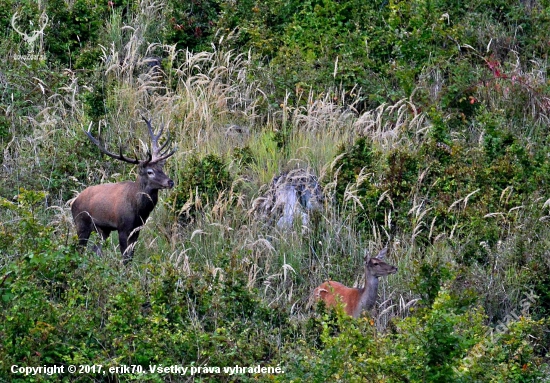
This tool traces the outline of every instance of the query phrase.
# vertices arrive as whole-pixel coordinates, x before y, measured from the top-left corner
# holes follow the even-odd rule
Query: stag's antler
[[[142,118],[147,125],[151,139],[152,160],[151,158],[150,163],[156,163],[164,161],[171,156],[176,153],[176,148],[171,149],[166,147],[170,144],[170,133],[168,130],[168,135],[166,141],[159,147],[158,141],[164,130],[164,124],[161,125],[160,131],[156,136],[151,125],[151,120],[147,120],[143,115]]]
[[[119,155],[115,154],[109,151],[101,144],[99,140],[95,138],[91,135],[90,130],[92,124],[90,122],[89,130],[85,132],[92,142],[99,148],[101,152],[107,155],[112,158],[136,165],[142,162],[146,162],[147,163],[151,161],[151,155],[152,154],[148,153],[148,159],[144,161],[141,161],[136,158],[134,159],[130,159],[122,155],[122,147],[119,148]]]

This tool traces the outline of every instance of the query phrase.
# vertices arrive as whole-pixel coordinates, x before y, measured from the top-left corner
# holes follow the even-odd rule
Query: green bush
[[[195,366],[282,365],[285,375],[199,376],[199,381],[486,382],[532,382],[547,379],[549,361],[550,265],[548,261],[550,167],[547,123],[550,113],[547,58],[550,14],[548,1],[485,0],[474,2],[443,1],[271,0],[164,2],[7,0],[0,4],[0,50],[5,58],[0,79],[0,381],[177,381],[191,377],[95,374],[23,377],[8,373],[11,364],[30,366],[81,364],[136,364],[147,370],[150,364]],[[111,161],[101,163],[99,152],[81,131],[92,120],[97,127],[145,111],[165,120],[177,119],[174,130],[179,146],[198,149],[185,163],[170,162],[178,185],[167,198],[173,213],[190,213],[185,229],[161,205],[143,230],[139,246],[144,257],[123,267],[112,241],[102,257],[77,250],[67,199],[105,174],[124,180],[133,169]],[[291,231],[272,229],[246,214],[262,183],[267,183],[285,162],[311,165],[323,175],[329,166],[337,202],[312,217],[310,227]],[[352,284],[358,277],[359,254],[389,239],[398,274],[381,282],[387,301],[374,318],[353,319],[319,304],[315,313],[305,310],[308,293],[326,277]],[[16,11],[20,30],[33,31],[44,11],[50,19],[42,39],[46,60],[22,60],[15,55],[32,53],[32,46],[10,26]],[[251,133],[238,136],[240,148],[222,147],[228,138],[220,127],[235,119]],[[131,68],[145,55],[161,56],[163,67],[152,78]],[[128,66],[104,66],[100,44],[129,56]],[[358,125],[370,116],[397,134],[385,136],[368,129],[358,138]],[[209,57],[202,50],[216,49],[227,61],[202,74],[197,68]],[[532,290],[535,298],[528,310],[520,313],[523,292]],[[396,113],[362,114],[383,104]],[[196,51],[192,58],[179,50],[173,57],[170,45]],[[205,153],[204,147],[231,154],[231,159]],[[301,127],[326,118],[315,131]],[[191,68],[187,78],[180,60],[188,60]],[[198,126],[202,145],[195,143]],[[235,103],[251,106],[237,111]],[[339,148],[336,160],[327,160]]]
[[[484,323],[485,317],[482,310],[474,307],[466,307],[444,288],[437,296],[431,306],[403,320],[396,321],[394,332],[385,334],[377,333],[370,321],[365,319],[353,320],[343,314],[341,310],[336,312],[336,316],[322,314],[320,318],[320,344],[316,346],[303,341],[293,345],[285,354],[287,366],[285,376],[278,381],[300,381],[323,382],[327,380],[345,382],[388,382],[513,381],[535,381],[544,375],[544,363],[541,357],[542,345],[530,340],[530,334],[539,334],[546,324],[544,320],[537,321],[527,318],[507,322],[506,331],[494,337]]]
[[[170,198],[170,203],[177,214],[181,214],[181,210],[188,201],[194,204],[196,199],[203,202],[202,204],[214,203],[217,199],[219,194],[227,190],[231,187],[232,179],[227,169],[227,165],[220,156],[209,154],[202,158],[195,156],[190,157],[184,167],[178,175],[176,187]],[[193,207],[192,214],[196,211]]]
[[[166,18],[163,39],[168,44],[176,44],[178,49],[187,49],[195,52],[211,48],[209,44],[216,31],[214,26],[219,17],[221,9],[220,1],[216,0],[198,0],[187,2],[183,2],[175,0],[168,0],[164,14]]]
[[[58,61],[63,65],[68,65],[74,62],[84,63],[79,55],[82,49],[92,45],[97,42],[103,22],[107,17],[109,13],[109,7],[106,0],[99,2],[84,0],[76,0],[69,4],[62,0],[51,0],[46,3],[46,11],[50,18],[49,24],[44,33],[46,47],[52,61]]]
[[[253,151],[251,150],[249,146],[243,146],[245,147],[235,148],[232,154],[232,157],[234,161],[238,163],[241,167],[247,167],[257,162],[254,155]]]
[[[0,116],[0,148],[4,148],[11,139],[12,138],[10,132],[10,121],[4,116]],[[1,162],[4,159],[0,159],[0,164]]]

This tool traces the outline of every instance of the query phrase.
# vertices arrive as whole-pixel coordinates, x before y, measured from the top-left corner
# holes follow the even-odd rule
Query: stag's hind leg
[[[95,225],[91,216],[86,212],[82,212],[74,216],[75,226],[76,226],[78,239],[79,239],[78,246],[81,252],[86,249],[87,245],[88,245],[90,236],[93,231],[97,232],[101,238],[99,242],[103,241],[107,239],[112,229],[99,227]],[[96,244],[92,247],[96,254],[101,255],[101,244]]]
[[[89,238],[93,230],[92,221],[90,216],[84,213],[81,213],[73,217],[75,224],[79,241],[78,242],[79,251],[83,251],[87,246]]]

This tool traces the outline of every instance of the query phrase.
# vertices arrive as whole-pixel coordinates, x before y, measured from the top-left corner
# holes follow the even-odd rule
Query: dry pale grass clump
[[[380,147],[385,152],[395,149],[395,147],[402,147],[413,149],[418,146],[430,126],[425,114],[419,111],[412,101],[404,99],[392,105],[383,104],[373,110],[365,112],[354,122],[353,126],[356,132],[360,136],[366,136]]]
[[[281,110],[273,113],[273,117],[276,121],[280,121],[282,126],[291,126],[298,131],[327,133],[337,131],[337,132],[349,130],[358,115],[355,108],[359,101],[359,96],[352,99],[346,97],[346,93],[342,91],[341,97],[336,97],[328,93],[316,96],[310,91],[307,96],[307,100],[302,101],[302,97],[303,93],[300,93],[298,99],[295,103],[297,106],[290,105],[290,93],[287,94],[280,106]]]
[[[189,51],[181,52],[182,58],[182,63],[175,71],[178,80],[176,92],[178,96],[177,107],[177,113],[181,116],[185,116],[182,123],[185,135],[193,138],[195,146],[201,146],[205,144],[216,143],[218,147],[224,147],[225,137],[230,126],[236,126],[241,130],[247,132],[260,121],[260,109],[264,107],[265,97],[258,84],[249,80],[250,54],[236,54],[232,51],[225,52],[216,49],[212,52],[205,52],[193,53]]]
[[[41,98],[27,101],[28,106],[23,114],[10,107],[5,114],[10,123],[9,129],[11,138],[3,147],[2,170],[0,177],[5,178],[7,188],[17,189],[21,187],[45,190],[50,190],[51,174],[59,163],[63,163],[67,154],[67,148],[59,143],[75,137],[75,127],[81,120],[83,113],[82,104],[78,97],[81,90],[75,71],[66,70],[65,83],[59,86],[56,91],[50,87],[46,78],[33,77],[34,86],[40,91]],[[49,196],[55,198],[58,196]]]
[[[266,97],[249,75],[250,54],[236,54],[232,51],[223,51],[214,46],[213,52],[196,52],[176,50],[175,46],[146,42],[153,24],[161,22],[162,3],[142,1],[139,10],[128,25],[122,25],[120,15],[114,13],[109,23],[108,34],[110,41],[103,48],[104,77],[116,86],[107,103],[112,112],[106,118],[112,122],[126,121],[145,111],[159,120],[175,122],[176,140],[181,149],[193,149],[209,147],[217,150],[224,145],[222,133],[228,126],[237,125],[249,130],[259,119],[259,111]]]
[[[157,26],[161,18],[163,3],[144,1],[140,1],[140,8],[138,12],[132,13],[130,22],[126,25],[122,25],[122,16],[116,12],[112,13],[111,18],[107,24],[107,45],[101,47],[103,52],[102,59],[104,65],[106,78],[116,82],[139,87],[155,88],[160,82],[160,63],[154,53],[167,48],[159,44],[148,44],[146,36],[153,26]]]

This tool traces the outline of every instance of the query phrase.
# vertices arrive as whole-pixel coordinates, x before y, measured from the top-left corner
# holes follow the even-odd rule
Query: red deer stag
[[[381,259],[387,254],[387,248],[383,248],[375,258],[365,257],[365,278],[366,280],[364,288],[349,288],[338,282],[330,281],[323,283],[314,290],[312,298],[316,301],[320,299],[324,301],[328,307],[334,307],[340,302],[344,305],[344,309],[347,314],[355,318],[359,317],[363,310],[370,310],[376,301],[379,281],[379,277],[397,273],[398,268],[385,262]]]
[[[163,172],[163,167],[167,158],[175,154],[175,149],[171,150],[167,147],[170,141],[169,134],[166,141],[159,147],[158,141],[163,132],[164,127],[162,126],[159,133],[155,135],[150,121],[142,117],[147,125],[151,139],[151,151],[147,152],[146,160],[131,159],[124,157],[120,147],[120,154],[111,153],[95,138],[87,131],[86,133],[92,142],[99,147],[100,151],[112,158],[133,164],[138,165],[138,173],[137,180],[91,186],[82,191],[72,204],[71,209],[77,232],[80,247],[85,248],[92,231],[97,231],[103,240],[107,239],[112,231],[118,231],[120,250],[125,264],[133,258],[134,245],[139,235],[139,229],[145,222],[157,203],[159,189],[173,188],[174,182]],[[101,253],[101,246],[93,246],[97,253]]]

